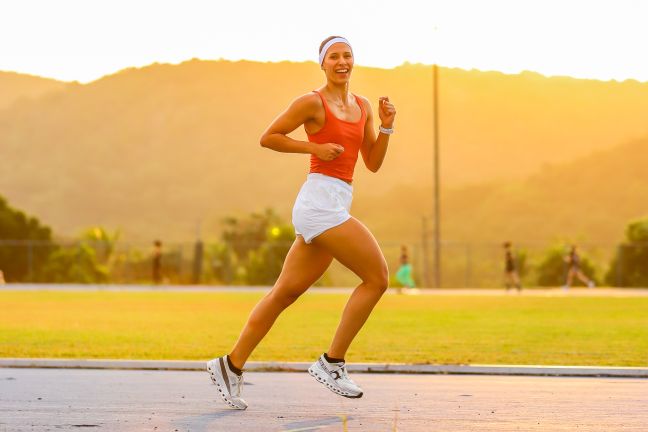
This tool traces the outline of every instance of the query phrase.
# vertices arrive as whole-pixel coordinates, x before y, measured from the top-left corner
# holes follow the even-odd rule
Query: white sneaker
[[[216,385],[223,400],[230,406],[236,409],[244,410],[249,406],[241,397],[241,390],[243,383],[243,375],[240,376],[231,371],[228,364],[227,355],[207,362],[207,371],[209,372],[212,382]]]
[[[358,398],[362,397],[363,393],[362,389],[354,382],[350,378],[346,370],[344,362],[336,363],[329,363],[325,358],[323,354],[318,360],[309,367],[308,372],[312,376],[318,381],[326,386],[333,392],[342,396],[350,398]]]

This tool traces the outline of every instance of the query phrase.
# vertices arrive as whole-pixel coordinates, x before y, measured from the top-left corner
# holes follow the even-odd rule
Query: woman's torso
[[[364,131],[367,115],[361,99],[355,95],[352,95],[357,105],[356,109],[350,109],[344,118],[337,117],[346,113],[332,109],[322,92],[314,91],[320,98],[323,106],[324,118],[323,125],[319,130],[309,133],[308,129],[313,128],[313,124],[305,127],[309,142],[320,143],[335,143],[343,146],[344,150],[338,157],[330,161],[321,160],[316,155],[311,155],[310,166],[310,173],[318,173],[330,176],[351,183],[353,178],[353,172],[364,137]]]

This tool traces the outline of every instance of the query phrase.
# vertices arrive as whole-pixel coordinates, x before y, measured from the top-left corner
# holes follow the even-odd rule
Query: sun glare
[[[396,4],[380,0],[362,0],[350,2],[338,11],[331,5],[305,3],[296,0],[231,2],[225,3],[202,0],[172,1],[105,1],[62,0],[57,2],[27,0],[4,3],[0,8],[0,39],[13,42],[0,45],[0,70],[21,72],[67,80],[90,81],[127,67],[140,67],[155,62],[178,63],[192,58],[269,61],[316,61],[318,43],[331,34],[343,34],[353,43],[358,65],[391,68],[407,62],[516,73],[527,69],[546,74],[602,79],[629,79],[648,80],[648,73],[643,54],[643,41],[648,40],[648,28],[642,21],[648,14],[648,2],[628,0],[557,0],[429,1],[404,0]]]

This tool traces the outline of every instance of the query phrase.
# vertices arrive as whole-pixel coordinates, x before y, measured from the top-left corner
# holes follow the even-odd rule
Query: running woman
[[[249,356],[268,332],[279,315],[321,277],[334,258],[359,276],[361,282],[349,298],[330,346],[309,368],[310,375],[338,395],[350,398],[360,398],[364,392],[348,375],[345,365],[346,352],[388,286],[388,270],[385,258],[374,237],[365,225],[349,214],[353,191],[352,182],[354,169],[359,153],[369,171],[377,172],[382,165],[393,128],[396,111],[388,97],[379,97],[378,113],[381,123],[377,137],[373,128],[374,116],[369,100],[350,92],[349,85],[354,63],[354,56],[350,43],[344,38],[332,35],[321,43],[319,53],[319,64],[326,77],[325,85],[294,100],[289,107],[274,120],[260,138],[261,146],[280,152],[310,154],[310,172],[297,196],[291,216],[297,237],[286,257],[281,273],[270,292],[255,306],[230,354],[208,361],[207,368],[224,401],[235,409],[247,409],[247,403],[241,398],[242,370]],[[287,136],[303,124],[309,141],[298,141]]]
[[[412,267],[409,261],[408,253],[406,245],[402,245],[401,248],[400,264],[399,268],[396,273],[396,278],[400,285],[397,292],[401,293],[403,287],[411,288],[415,288],[415,283],[412,277]]]
[[[503,246],[505,253],[505,283],[507,293],[512,287],[516,288],[518,292],[521,292],[522,287],[521,286],[520,279],[517,267],[517,263],[512,251],[512,243],[508,241],[503,244]]]
[[[572,244],[569,254],[565,258],[568,267],[566,281],[565,285],[563,287],[564,290],[568,290],[571,286],[573,281],[574,276],[575,276],[590,288],[594,288],[595,284],[593,280],[587,277],[581,269],[581,260],[579,255],[577,251],[577,246]]]

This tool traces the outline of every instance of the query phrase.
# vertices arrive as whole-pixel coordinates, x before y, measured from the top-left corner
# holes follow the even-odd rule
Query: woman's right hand
[[[334,143],[326,143],[322,144],[315,144],[313,150],[313,154],[320,159],[326,161],[330,161],[336,158],[344,151],[344,147],[338,144]]]

